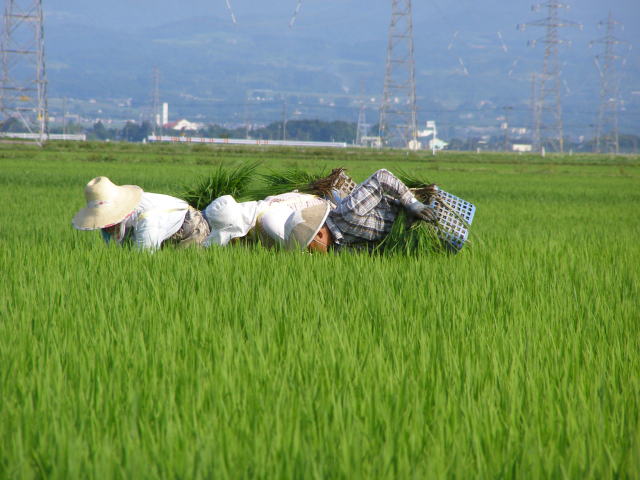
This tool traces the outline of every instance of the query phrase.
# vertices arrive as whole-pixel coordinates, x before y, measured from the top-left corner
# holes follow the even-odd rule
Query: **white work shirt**
[[[176,233],[182,225],[188,209],[188,203],[177,198],[162,194],[143,192],[140,202],[133,212],[123,223],[126,230],[125,237],[130,231],[134,243],[138,248],[158,249],[164,241]]]
[[[280,244],[284,243],[284,226],[288,217],[295,211],[320,203],[325,202],[316,196],[297,192],[291,192],[278,195],[270,196],[263,200],[237,203],[232,196],[226,195],[218,198],[205,208],[203,213],[211,228],[211,232],[204,242],[204,246],[217,245],[227,245],[232,239],[244,237],[249,234],[254,238],[262,233],[266,234],[266,239],[263,235],[260,240],[267,240]]]

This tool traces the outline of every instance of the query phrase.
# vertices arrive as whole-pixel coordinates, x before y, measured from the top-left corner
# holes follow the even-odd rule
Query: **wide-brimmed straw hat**
[[[205,218],[209,223],[211,230],[209,235],[204,242],[205,247],[214,244],[226,246],[231,239],[245,236],[255,224],[258,202],[254,201],[238,203],[231,195],[225,195],[216,199],[207,206],[203,212]]]
[[[106,177],[96,177],[87,184],[84,191],[87,205],[74,216],[72,223],[75,228],[81,230],[93,230],[110,226],[121,222],[133,211],[140,202],[143,191],[139,186],[131,185],[117,186]]]
[[[285,245],[288,250],[305,249],[317,234],[324,224],[330,211],[330,205],[327,201],[323,203],[306,208],[301,210],[295,211],[290,215],[285,224]]]

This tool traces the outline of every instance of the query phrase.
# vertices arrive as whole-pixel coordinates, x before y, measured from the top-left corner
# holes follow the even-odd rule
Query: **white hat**
[[[303,249],[307,247],[323,226],[330,211],[330,205],[328,201],[321,204],[315,205],[292,213],[285,223],[285,240],[286,248],[290,250]]]
[[[143,191],[139,186],[131,185],[118,186],[114,184],[106,177],[96,177],[87,184],[84,191],[87,205],[74,216],[72,223],[75,228],[81,230],[93,230],[117,224],[121,222],[133,211],[140,202]]]
[[[203,245],[208,246],[215,244],[223,246],[227,245],[231,239],[245,236],[255,224],[258,201],[246,202],[238,203],[231,195],[226,195],[216,199],[206,207],[203,213],[211,228],[211,232],[205,240]]]

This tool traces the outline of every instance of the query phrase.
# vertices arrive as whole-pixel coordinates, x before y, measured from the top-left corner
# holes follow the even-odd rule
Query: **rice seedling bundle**
[[[196,209],[202,210],[215,199],[224,195],[230,195],[242,200],[248,191],[254,175],[259,163],[251,163],[233,168],[226,168],[220,165],[208,175],[200,180],[194,187],[186,187],[179,193],[179,197],[183,199]]]

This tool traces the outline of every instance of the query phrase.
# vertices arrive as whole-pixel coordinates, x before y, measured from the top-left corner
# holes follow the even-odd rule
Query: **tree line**
[[[226,138],[245,138],[265,140],[282,140],[344,142],[350,144],[355,142],[357,126],[354,122],[311,120],[293,120],[286,122],[273,122],[263,127],[255,128],[244,127],[228,128],[213,123],[195,131],[178,131],[171,129],[157,129],[157,135]],[[153,126],[148,122],[139,123],[130,121],[121,127],[109,127],[99,120],[88,128],[75,123],[65,125],[64,132],[69,134],[80,133],[86,134],[88,140],[111,141],[144,142],[153,132]],[[448,140],[448,150],[473,151],[479,150],[496,151],[510,150],[513,143],[530,143],[529,139],[509,139],[506,143],[504,136],[497,135],[488,137],[471,137],[463,139],[455,138]],[[640,135],[622,133],[619,137],[619,149],[621,153],[640,153]],[[565,151],[584,152],[596,152],[596,143],[594,138],[577,143],[568,138],[565,141]],[[20,121],[13,117],[0,124],[0,132],[24,132],[25,128]],[[50,133],[63,133],[63,127],[58,125],[50,127]],[[371,130],[376,131],[377,125]]]
[[[171,129],[157,129],[157,135],[163,135],[220,138],[246,138],[268,140],[279,140],[283,139],[309,141],[329,141],[353,143],[355,138],[356,125],[352,123],[340,121],[327,122],[319,120],[292,120],[284,124],[280,122],[274,122],[264,127],[250,129],[246,127],[228,128],[216,124],[208,125],[196,131],[178,131]],[[153,133],[153,126],[148,122],[139,123],[128,122],[121,128],[108,128],[102,122],[98,122],[85,131],[89,140],[115,140],[135,142],[141,142]]]

